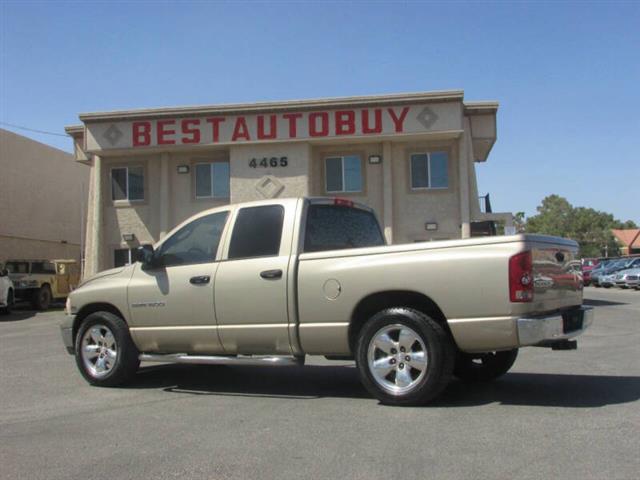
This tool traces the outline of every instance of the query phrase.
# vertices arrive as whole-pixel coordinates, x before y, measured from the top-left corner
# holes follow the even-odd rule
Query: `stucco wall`
[[[315,196],[338,196],[348,198],[366,204],[375,210],[380,220],[382,220],[383,204],[382,189],[383,175],[382,164],[371,165],[368,161],[369,155],[382,155],[382,143],[367,143],[365,144],[343,144],[313,147],[313,161],[310,172],[311,194]],[[361,160],[363,179],[363,191],[356,193],[334,193],[330,194],[326,192],[325,173],[325,159],[329,156],[358,155]]]
[[[72,155],[0,128],[0,204],[2,208],[0,215],[0,261],[15,257],[50,258],[63,256],[80,259],[81,219],[81,209],[89,184],[90,169],[85,165],[75,161]]]
[[[459,200],[458,149],[455,142],[422,142],[420,143],[397,143],[392,146],[393,161],[392,165],[393,191],[393,215],[394,243],[399,243],[456,238],[460,238],[460,204]],[[449,176],[448,188],[444,189],[412,190],[410,180],[410,154],[418,152],[432,152],[434,151],[447,151],[449,155],[448,172]],[[425,231],[425,222],[438,222],[438,231]]]
[[[276,196],[280,198],[305,196],[309,194],[309,180],[308,175],[311,152],[310,146],[305,142],[285,144],[271,144],[236,146],[230,148],[231,174],[231,202],[235,203],[256,200],[262,200],[273,197],[267,192],[278,192]],[[282,156],[287,158],[287,166],[270,167],[269,159],[276,158],[279,162]],[[254,157],[258,163],[264,158],[267,158],[268,168],[258,166],[254,169],[248,164]],[[278,180],[271,183],[264,177],[272,177]],[[259,185],[263,179],[267,184],[260,188]],[[265,191],[267,195],[261,194],[260,190]]]

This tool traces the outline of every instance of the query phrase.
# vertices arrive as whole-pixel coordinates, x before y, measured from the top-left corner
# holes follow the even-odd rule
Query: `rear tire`
[[[514,349],[508,351],[492,352],[481,354],[471,354],[459,353],[456,359],[455,367],[453,373],[456,377],[464,381],[473,382],[484,382],[493,380],[507,373],[515,362],[518,353],[518,349]]]
[[[390,405],[424,405],[438,395],[448,384],[454,364],[455,352],[452,341],[446,331],[435,321],[423,313],[413,309],[402,307],[386,309],[376,314],[364,325],[359,335],[356,348],[356,361],[362,382],[368,391],[382,403]]]
[[[52,298],[51,288],[47,285],[45,285],[33,293],[32,302],[32,306],[36,309],[41,311],[46,310],[49,308]]]
[[[94,386],[110,387],[124,384],[134,376],[140,366],[139,353],[131,338],[128,327],[123,319],[109,312],[100,311],[90,314],[80,326],[75,339],[75,356],[77,365],[85,380]]]

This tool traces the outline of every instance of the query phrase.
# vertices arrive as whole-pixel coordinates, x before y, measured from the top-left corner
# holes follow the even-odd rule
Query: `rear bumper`
[[[543,345],[574,338],[583,333],[594,322],[594,310],[590,307],[583,307],[565,313],[545,316],[517,319],[517,331],[519,343],[522,346]]]

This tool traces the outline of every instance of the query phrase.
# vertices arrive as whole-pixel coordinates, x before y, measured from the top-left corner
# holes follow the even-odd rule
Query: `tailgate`
[[[578,245],[572,241],[555,237],[539,237],[533,236],[527,240],[531,247],[533,263],[534,289],[533,307],[540,312],[548,312],[563,308],[582,304],[582,293],[583,285],[580,261],[576,259],[578,252]]]

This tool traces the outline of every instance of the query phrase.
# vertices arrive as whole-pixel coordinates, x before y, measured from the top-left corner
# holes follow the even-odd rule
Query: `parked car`
[[[79,268],[76,260],[10,260],[6,261],[6,267],[15,286],[15,299],[31,302],[32,306],[39,310],[46,310],[53,300],[64,300],[67,296],[79,283]]]
[[[639,283],[638,279],[640,274],[640,268],[631,268],[633,269],[624,270],[619,272],[614,275],[614,282],[615,286],[626,289],[627,288],[637,288]]]
[[[584,286],[589,286],[591,282],[591,272],[600,265],[600,261],[595,258],[584,258],[581,263],[582,263],[581,267]]]
[[[10,314],[14,303],[14,286],[12,281],[9,277],[8,272],[5,268],[0,266],[0,313],[5,314]]]
[[[608,277],[604,283],[603,282],[604,278],[619,271],[633,268],[640,267],[640,257],[634,257],[630,258],[623,258],[615,260],[605,266],[601,269],[599,268],[592,271],[591,276],[591,283],[597,287],[603,286],[607,288],[613,286],[613,279]]]
[[[121,385],[135,374],[141,361],[210,364],[301,365],[306,355],[323,355],[329,358],[354,358],[364,386],[383,403],[402,405],[422,404],[439,395],[452,374],[464,380],[491,380],[509,371],[521,347],[533,345],[558,349],[573,349],[578,344],[573,340],[593,322],[593,308],[583,307],[581,281],[560,290],[552,283],[543,291],[533,285],[541,267],[550,279],[571,270],[579,245],[574,241],[542,235],[518,235],[387,246],[373,210],[344,199],[295,199],[291,198],[222,206],[197,214],[174,229],[155,246],[141,247],[138,263],[102,272],[84,282],[67,298],[67,320],[61,325],[63,341],[85,379],[95,386]]]

